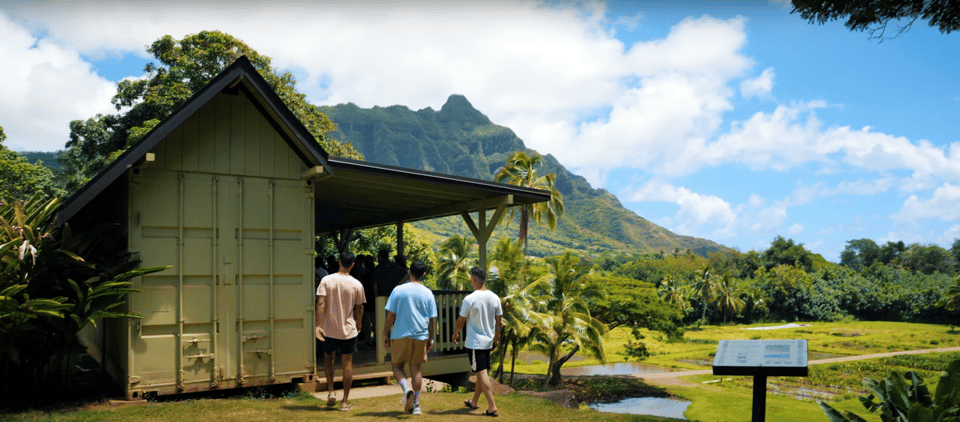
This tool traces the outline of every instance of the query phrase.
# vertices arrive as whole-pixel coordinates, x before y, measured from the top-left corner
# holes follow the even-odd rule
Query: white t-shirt
[[[502,309],[499,296],[488,290],[477,290],[465,297],[461,305],[460,316],[467,318],[467,327],[465,343],[465,348],[479,350],[491,350],[496,328],[496,316],[502,316]]]

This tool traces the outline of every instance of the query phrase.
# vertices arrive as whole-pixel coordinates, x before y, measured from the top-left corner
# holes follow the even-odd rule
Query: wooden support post
[[[403,221],[399,221],[396,223],[397,231],[397,255],[404,255],[403,229]]]
[[[462,211],[461,214],[477,241],[478,245],[478,259],[480,267],[486,269],[486,259],[487,243],[508,205],[512,205],[513,201],[512,195],[507,195],[497,206],[492,218],[488,222],[486,218],[486,209],[479,209],[478,213],[479,227],[473,220],[467,211]]]

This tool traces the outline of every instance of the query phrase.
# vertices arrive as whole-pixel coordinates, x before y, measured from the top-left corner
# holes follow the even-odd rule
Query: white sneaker
[[[414,391],[411,389],[407,389],[404,393],[402,401],[404,409],[408,414],[412,411],[415,405],[414,398]]]
[[[412,414],[415,415],[421,415],[421,408],[419,404],[415,404],[414,408],[413,406]]]

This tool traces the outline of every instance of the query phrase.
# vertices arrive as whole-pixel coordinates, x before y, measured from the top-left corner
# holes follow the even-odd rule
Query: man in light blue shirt
[[[422,384],[421,366],[427,359],[427,353],[433,348],[436,320],[438,313],[433,292],[421,283],[427,269],[423,262],[417,261],[409,268],[410,282],[397,286],[390,295],[385,308],[387,312],[383,336],[384,346],[390,350],[393,371],[403,391],[402,403],[405,411],[418,415],[421,414],[419,397]],[[407,378],[403,368],[408,362],[410,366],[412,383]]]

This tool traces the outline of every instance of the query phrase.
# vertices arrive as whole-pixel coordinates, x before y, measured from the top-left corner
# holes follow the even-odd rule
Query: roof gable
[[[138,142],[129,148],[63,203],[56,212],[56,220],[58,224],[63,224],[99,195],[130,168],[138,164],[159,143],[216,96],[224,91],[243,93],[267,119],[273,127],[283,138],[287,144],[308,167],[320,166],[332,175],[332,169],[328,162],[328,155],[315,141],[312,135],[286,106],[276,93],[245,56],[241,56],[233,63],[177,108]]]

